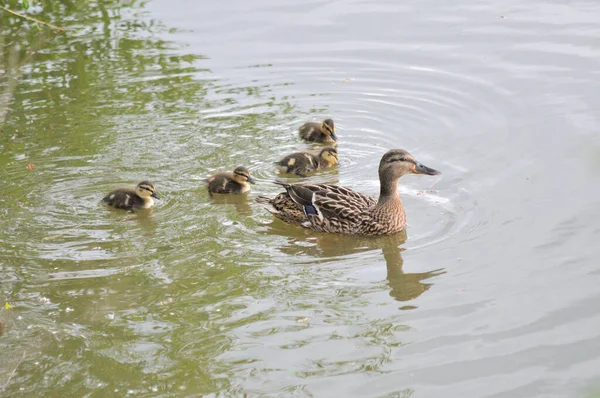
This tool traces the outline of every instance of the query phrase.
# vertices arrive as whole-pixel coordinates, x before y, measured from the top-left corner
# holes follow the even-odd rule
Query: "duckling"
[[[249,184],[255,184],[255,180],[251,177],[248,169],[241,166],[235,169],[233,173],[225,172],[218,173],[205,180],[207,184],[209,193],[230,194],[239,194],[249,192],[251,188]]]
[[[146,209],[153,206],[154,202],[153,198],[160,199],[155,192],[155,186],[149,181],[146,180],[142,181],[134,188],[125,187],[116,189],[112,191],[105,197],[101,200],[108,205],[117,209],[130,210]]]
[[[314,122],[308,122],[302,125],[299,129],[299,134],[300,138],[305,140],[309,142],[326,143],[332,143],[337,141],[336,128],[333,119],[325,119],[322,123]]]
[[[338,153],[336,149],[331,147],[323,148],[318,155],[308,152],[297,152],[286,156],[279,161],[275,163],[281,172],[293,174],[303,177],[308,173],[332,166],[338,163]]]
[[[284,222],[317,231],[353,235],[388,235],[402,231],[406,224],[406,214],[397,190],[400,177],[409,174],[438,175],[439,171],[426,166],[415,160],[411,154],[401,149],[387,151],[381,159],[379,167],[380,193],[378,201],[369,196],[341,186],[325,184],[290,184],[275,182],[286,190],[273,198],[261,196],[256,199],[265,209]]]

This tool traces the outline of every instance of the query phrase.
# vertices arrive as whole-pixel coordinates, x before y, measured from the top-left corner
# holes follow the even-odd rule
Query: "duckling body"
[[[249,184],[255,184],[255,180],[251,177],[248,169],[244,167],[238,167],[232,172],[224,172],[218,173],[205,180],[209,193],[230,194],[239,194],[249,192],[251,188]]]
[[[158,195],[156,194],[154,185],[148,181],[142,181],[134,188],[125,187],[116,189],[112,191],[101,200],[106,204],[111,207],[130,211],[149,208],[153,206],[154,202],[153,198],[159,199]]]
[[[318,155],[308,152],[297,152],[286,156],[279,161],[275,163],[280,171],[283,173],[295,174],[303,177],[307,174],[316,171],[332,166],[338,163],[338,151],[334,148],[325,148],[320,151]]]
[[[286,190],[274,198],[260,197],[256,200],[276,217],[288,223],[317,231],[355,235],[383,235],[396,233],[402,231],[406,224],[406,215],[397,191],[398,179],[405,174],[419,174],[436,175],[440,173],[418,162],[406,151],[400,149],[388,151],[382,158],[379,167],[380,195],[378,200],[345,187],[325,184],[291,184],[277,183]]]
[[[325,119],[322,123],[314,122],[308,122],[302,125],[299,129],[299,134],[300,138],[309,142],[324,143],[333,143],[337,141],[336,129],[334,121],[331,119]]]

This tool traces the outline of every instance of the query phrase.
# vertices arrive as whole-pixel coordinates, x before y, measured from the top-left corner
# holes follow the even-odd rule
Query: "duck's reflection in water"
[[[101,204],[105,209],[109,219],[119,220],[121,222],[128,224],[135,223],[147,232],[155,231],[158,225],[154,212],[154,208],[145,209],[141,209],[133,211],[127,211],[120,209],[115,209]],[[52,240],[57,237],[50,236],[46,240]]]
[[[409,301],[415,299],[432,286],[432,283],[427,283],[422,281],[442,274],[446,272],[440,268],[426,272],[414,273],[405,273],[403,270],[403,259],[401,253],[404,249],[397,246],[387,246],[382,248],[382,251],[386,262],[387,274],[386,278],[391,289],[390,296],[399,301]]]
[[[405,243],[407,236],[405,231],[390,236],[374,237],[362,237],[320,233],[290,226],[276,219],[267,229],[264,233],[288,237],[288,244],[279,248],[284,253],[291,255],[306,255],[324,259],[348,257],[358,253],[366,253],[380,249],[386,262],[388,286],[390,287],[390,296],[398,301],[405,302],[415,299],[431,287],[432,283],[423,282],[429,278],[446,273],[440,268],[425,272],[413,273],[404,273],[403,268],[403,262],[401,245]],[[366,255],[367,262],[375,257]]]
[[[209,194],[210,199],[213,205],[219,205],[225,204],[230,205],[234,205],[236,210],[240,215],[247,216],[252,216],[252,209],[249,202],[251,201],[247,194]]]

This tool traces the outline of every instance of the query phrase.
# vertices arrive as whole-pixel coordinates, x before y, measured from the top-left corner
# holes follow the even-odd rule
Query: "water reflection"
[[[249,203],[250,200],[248,194],[243,194],[237,195],[217,194],[209,193],[210,200],[213,205],[234,205],[235,209],[239,215],[246,216],[252,216],[252,209]]]
[[[272,224],[266,229],[265,234],[288,236],[287,244],[279,247],[281,252],[291,256],[307,256],[321,258],[328,262],[333,258],[342,258],[348,261],[355,259],[362,259],[377,262],[379,256],[370,256],[366,253],[381,250],[386,263],[387,271],[386,279],[390,288],[389,295],[396,300],[402,302],[414,300],[430,288],[432,283],[423,282],[429,278],[446,273],[441,267],[427,272],[405,273],[403,269],[404,260],[401,255],[404,250],[401,246],[406,242],[407,236],[406,230],[390,236],[374,237],[361,237],[319,233],[290,226],[278,220],[274,220]],[[401,308],[406,309],[415,307],[407,306]]]
[[[391,289],[389,295],[398,301],[409,301],[415,299],[432,286],[432,283],[426,283],[422,281],[445,273],[442,268],[422,273],[405,273],[403,270],[403,260],[401,253],[404,249],[397,246],[389,246],[381,248],[386,262],[387,272],[386,278]],[[415,307],[410,306],[406,306],[402,309],[409,309]]]
[[[154,208],[146,209],[141,209],[134,212],[126,212],[122,210],[118,209],[107,208],[107,212],[110,212],[109,216],[117,219],[125,223],[134,222],[139,226],[144,233],[148,233],[156,230],[158,224],[154,214]],[[106,207],[105,205],[102,206]]]

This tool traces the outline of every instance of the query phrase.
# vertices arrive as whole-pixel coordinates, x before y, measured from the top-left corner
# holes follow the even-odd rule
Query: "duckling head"
[[[233,172],[233,178],[237,183],[242,184],[243,184],[247,182],[252,184],[256,184],[254,178],[252,178],[248,169],[242,166],[236,168]]]
[[[330,165],[334,165],[338,163],[338,153],[336,148],[327,147],[329,148],[325,148],[320,152],[319,156],[326,162]]]
[[[407,174],[414,174],[437,175],[441,173],[434,169],[430,168],[415,160],[411,154],[401,148],[388,151],[382,158],[379,167],[379,174],[380,180],[392,180],[397,179]]]
[[[136,194],[140,197],[144,199],[149,198],[151,197],[156,199],[160,199],[158,195],[155,192],[155,186],[149,181],[145,180],[141,182],[136,186]]]
[[[336,130],[335,124],[333,120],[331,119],[327,119],[325,120],[324,120],[321,126],[321,129],[323,133],[329,136],[330,136],[333,141],[337,141]]]

